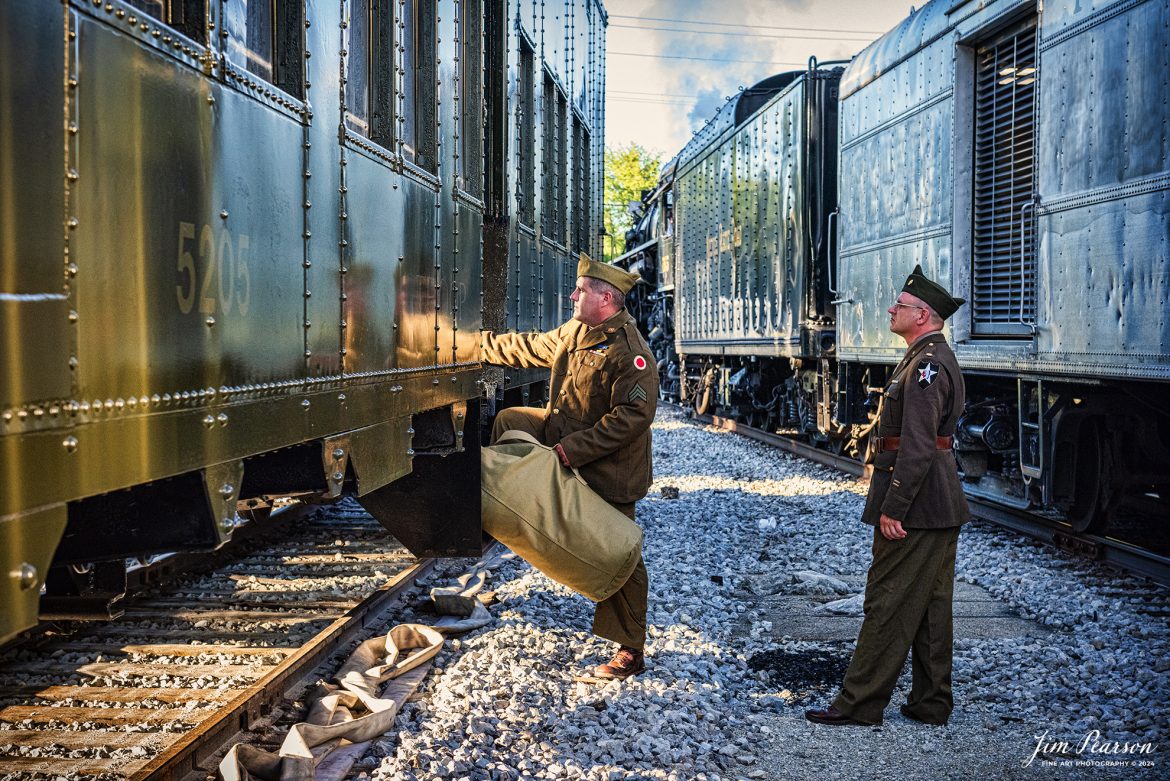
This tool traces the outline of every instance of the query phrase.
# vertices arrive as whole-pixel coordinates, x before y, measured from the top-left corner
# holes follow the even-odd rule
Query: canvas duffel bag
[[[578,473],[564,468],[555,452],[524,431],[506,431],[494,445],[482,447],[481,482],[483,529],[545,575],[598,603],[615,593],[627,581],[640,557],[643,530],[593,491]]]

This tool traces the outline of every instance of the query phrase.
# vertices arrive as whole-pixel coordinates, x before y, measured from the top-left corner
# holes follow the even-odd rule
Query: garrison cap
[[[592,260],[587,254],[581,252],[576,276],[595,278],[608,283],[619,289],[623,294],[627,294],[632,289],[639,279],[638,275],[627,272],[613,265]]]
[[[945,288],[923,275],[921,264],[918,264],[906,280],[902,290],[913,295],[922,300],[927,304],[944,320],[948,318],[961,306],[965,303],[965,299],[953,297]]]

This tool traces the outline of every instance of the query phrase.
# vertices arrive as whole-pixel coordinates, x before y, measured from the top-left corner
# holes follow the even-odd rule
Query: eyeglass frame
[[[895,301],[892,306],[899,307],[913,308],[923,310],[927,310],[927,307],[916,305],[907,304],[899,301]]]

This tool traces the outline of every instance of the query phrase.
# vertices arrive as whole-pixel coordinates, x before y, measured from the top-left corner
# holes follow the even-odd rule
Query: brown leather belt
[[[888,436],[886,437],[876,437],[874,443],[874,453],[890,452],[899,450],[900,446],[900,436]],[[936,450],[952,450],[953,440],[952,436],[936,437]]]

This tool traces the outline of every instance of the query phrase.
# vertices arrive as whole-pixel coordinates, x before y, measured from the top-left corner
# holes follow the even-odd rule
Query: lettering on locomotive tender
[[[742,245],[742,226],[733,222],[731,228],[723,228],[722,223],[718,225],[715,234],[706,236],[706,260],[714,260],[721,252],[729,252],[733,246],[737,248]]]
[[[196,237],[196,224],[181,221],[179,225],[176,297],[181,314],[190,314],[198,300],[198,312],[202,314],[231,314],[233,310],[243,316],[247,315],[250,304],[250,273],[249,266],[250,236],[242,233],[233,240],[231,231],[225,227],[214,228],[209,224],[204,224]]]

